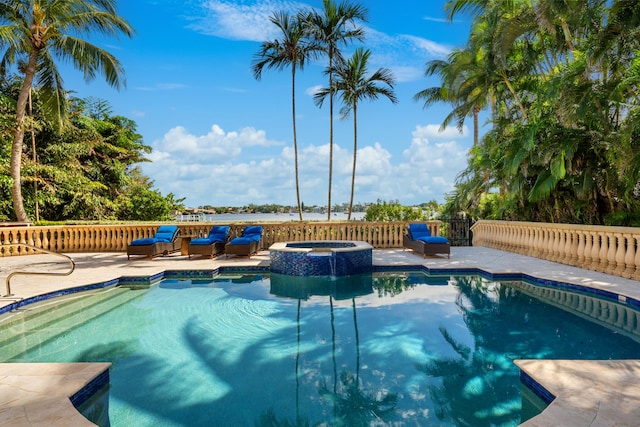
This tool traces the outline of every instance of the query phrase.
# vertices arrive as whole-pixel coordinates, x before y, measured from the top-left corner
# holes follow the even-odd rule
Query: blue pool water
[[[16,321],[0,334],[5,361],[38,362],[55,361],[112,361],[109,395],[110,426],[358,426],[363,425],[438,426],[514,426],[537,412],[527,412],[518,370],[512,361],[521,358],[576,359],[627,359],[640,357],[640,344],[622,333],[520,292],[514,287],[471,276],[431,277],[419,272],[393,272],[354,276],[347,278],[298,278],[275,274],[223,276],[196,280],[165,280],[144,290],[112,289],[106,301],[127,300],[104,309],[86,305],[82,311],[94,317],[86,320],[68,310],[62,321],[39,321],[33,330]],[[12,351],[6,334],[11,330],[11,345],[29,352]]]

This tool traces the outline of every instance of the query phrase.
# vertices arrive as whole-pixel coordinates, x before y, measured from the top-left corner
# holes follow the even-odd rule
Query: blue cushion
[[[214,239],[207,237],[209,238],[199,238],[193,239],[190,241],[190,245],[208,245],[212,244],[217,241],[220,241],[218,240],[212,240]]]
[[[422,223],[418,224],[409,224],[409,234],[413,240],[417,240],[423,237],[427,237],[431,235],[430,231],[426,224]]]
[[[212,244],[216,242],[226,242],[230,226],[213,226],[210,231],[208,236],[205,238],[197,238],[191,240],[190,244],[195,245],[208,245]]]
[[[420,239],[431,237],[430,233],[418,232],[414,232],[412,235],[412,239],[415,240],[422,240]]]
[[[261,235],[262,233],[262,226],[247,226],[243,231],[242,235],[243,237],[247,237],[250,235]]]
[[[249,237],[237,237],[232,240],[229,244],[234,245],[247,245],[251,243],[252,242],[257,241],[260,239],[256,240],[255,238]]]
[[[160,241],[169,243],[173,241],[176,235],[178,230],[178,226],[160,226],[157,231],[154,237],[157,241]]]
[[[440,236],[426,236],[415,240],[421,240],[422,241],[426,243],[432,243],[437,244],[448,243],[448,239],[444,237]]]
[[[140,239],[134,240],[129,244],[132,246],[148,246],[158,242],[158,240],[154,238],[144,238]]]
[[[230,226],[213,226],[210,231],[209,234],[210,238],[213,235],[219,235],[224,236],[224,240],[226,237],[229,231]]]

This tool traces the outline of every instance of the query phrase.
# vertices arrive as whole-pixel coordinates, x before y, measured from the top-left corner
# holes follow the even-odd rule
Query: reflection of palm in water
[[[521,411],[521,391],[519,386],[513,384],[513,375],[511,371],[511,361],[505,358],[505,354],[518,350],[512,339],[506,339],[497,332],[513,329],[502,323],[507,319],[500,314],[507,311],[519,310],[515,294],[509,287],[502,285],[491,287],[479,277],[459,277],[457,285],[459,293],[456,299],[456,304],[463,316],[463,320],[474,339],[474,349],[460,342],[443,326],[438,327],[442,337],[455,353],[456,357],[433,359],[427,363],[417,366],[418,370],[423,372],[433,380],[429,388],[431,399],[439,406],[435,413],[439,419],[463,426],[476,426],[493,425],[483,420],[491,416],[493,424],[499,418],[501,425],[509,425],[520,421]],[[492,331],[490,337],[486,331]],[[494,323],[493,327],[486,326]]]
[[[333,405],[335,419],[328,425],[369,426],[373,420],[383,420],[394,413],[397,402],[397,394],[379,392],[369,393],[362,390],[359,376],[360,364],[360,347],[357,318],[356,300],[352,298],[353,317],[356,348],[356,370],[355,375],[347,370],[342,371],[338,382],[336,350],[335,319],[334,312],[333,297],[329,295],[332,341],[333,383],[331,391],[325,380],[320,380],[319,393],[322,398]],[[311,426],[309,419],[300,416],[299,398],[300,388],[299,368],[300,364],[301,316],[301,299],[298,299],[297,312],[297,350],[295,367],[296,387],[296,422],[285,418],[279,420],[272,408],[262,414],[256,424],[258,426],[286,427],[291,426]]]
[[[397,395],[393,393],[384,394],[379,400],[376,396],[383,393],[368,393],[362,390],[359,376],[360,362],[360,347],[357,318],[357,314],[355,298],[352,298],[353,315],[356,349],[356,370],[355,375],[346,369],[340,373],[340,386],[338,386],[335,347],[335,334],[332,335],[334,340],[333,347],[334,378],[333,391],[329,391],[326,382],[322,381],[319,392],[323,398],[333,403],[337,425],[360,426],[369,425],[372,420],[377,419],[382,420],[394,412],[397,401]],[[331,301],[332,332],[336,331],[334,325],[333,306]]]
[[[321,386],[319,392],[323,398],[333,402],[337,425],[356,426],[361,426],[370,425],[372,420],[383,420],[394,413],[397,400],[397,395],[394,393],[387,394],[380,398],[376,397],[377,393],[369,393],[361,389],[361,384],[354,374],[346,370],[341,372],[340,377],[340,386],[338,392],[330,392],[325,382]]]

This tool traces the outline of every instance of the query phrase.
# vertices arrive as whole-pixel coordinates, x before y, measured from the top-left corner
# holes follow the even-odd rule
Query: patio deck
[[[557,425],[568,426],[598,425],[603,426],[637,426],[640,419],[640,361],[577,361],[544,360],[540,361],[517,361],[518,366],[555,395],[556,399],[542,414],[524,423],[526,427]],[[429,268],[478,268],[491,273],[525,273],[539,278],[565,282],[606,290],[640,300],[640,282],[525,256],[482,247],[451,247],[451,260],[444,257],[424,258],[400,249],[373,250],[373,265],[423,265]],[[127,261],[127,253],[98,253],[72,254],[77,269],[67,277],[15,276],[11,282],[12,297],[0,297],[0,308],[14,301],[66,288],[107,281],[124,276],[149,276],[168,270],[189,270],[212,269],[222,266],[267,266],[269,262],[269,251],[263,251],[249,259],[245,257],[188,259],[178,253],[152,260],[143,258]],[[20,372],[14,368],[25,366],[18,364],[0,364],[0,425],[29,426],[77,425],[77,414],[71,405],[51,408],[51,398],[57,395],[67,398],[69,391],[59,389],[60,377],[50,376],[45,368],[40,379],[34,379],[34,375],[24,375],[25,386],[20,385]],[[5,295],[4,283],[9,273],[19,270],[61,272],[68,270],[68,263],[53,255],[36,255],[31,256],[3,258],[0,267],[0,285]],[[29,387],[35,380],[39,384],[38,388]],[[16,388],[23,390],[18,396],[14,393]],[[38,364],[44,367],[57,364]]]

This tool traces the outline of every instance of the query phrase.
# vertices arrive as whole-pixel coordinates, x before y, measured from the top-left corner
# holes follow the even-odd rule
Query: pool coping
[[[541,387],[552,400],[542,413],[519,425],[523,427],[574,426],[637,426],[640,419],[640,408],[638,404],[640,393],[640,385],[637,381],[640,377],[640,360],[515,360],[514,362],[521,370],[521,381],[531,388]]]
[[[579,274],[560,274],[559,277],[570,277],[575,280],[559,280],[545,277],[558,276],[558,265],[563,273],[565,268],[571,270],[573,267],[489,249],[481,248],[483,257],[498,255],[493,259],[482,259],[483,266],[459,267],[460,261],[435,258],[428,260],[417,260],[420,264],[409,263],[402,259],[399,264],[393,265],[398,260],[374,265],[374,271],[420,270],[435,275],[477,274],[490,280],[523,280],[541,286],[577,291],[625,304],[637,309],[640,305],[640,293],[636,287],[637,282],[606,275],[582,270]],[[529,427],[553,425],[580,426],[585,425],[581,416],[585,407],[599,407],[603,405],[597,393],[578,393],[568,388],[557,388],[553,378],[545,377],[545,372],[553,371],[560,378],[571,383],[577,378],[587,377],[602,390],[606,391],[610,402],[617,402],[615,394],[619,385],[616,381],[618,371],[626,372],[633,383],[640,383],[640,372],[635,367],[639,360],[613,361],[592,361],[588,364],[580,360],[567,361],[547,360],[519,360],[516,364],[521,370],[522,382],[539,395],[551,396],[555,400],[540,414],[520,425]],[[223,265],[210,269],[180,269],[164,268],[155,274],[129,275],[88,285],[75,286],[44,293],[12,302],[14,309],[32,303],[67,294],[116,285],[127,282],[150,283],[164,278],[179,277],[189,274],[202,278],[221,272],[269,272],[268,262],[259,261],[259,265],[241,265],[233,266]],[[499,268],[485,267],[500,261],[512,261],[513,257],[523,258],[525,262],[542,263],[533,268],[535,274],[515,271],[512,264],[498,272]],[[612,411],[616,425],[637,425],[637,418],[629,418],[628,412]],[[640,408],[640,391],[631,398],[631,403]],[[436,263],[457,266],[453,267],[428,267]],[[478,259],[466,260],[468,265],[478,264]],[[401,250],[402,257],[414,260],[410,251],[408,258]],[[398,252],[390,251],[392,257],[399,257]],[[621,292],[607,290],[607,288],[619,288]],[[0,314],[6,312],[6,306],[0,308]],[[572,393],[583,398],[571,399]],[[626,403],[625,396],[621,396],[621,401]],[[528,265],[521,270],[531,270]],[[577,371],[570,368],[578,366]],[[599,412],[595,411],[597,420]],[[3,410],[0,406],[0,416]]]
[[[0,388],[4,398],[0,405],[0,425],[33,426],[42,426],[61,425],[79,427],[95,425],[84,417],[76,408],[92,396],[100,388],[109,384],[109,370],[111,362],[77,362],[75,363],[0,363]]]

